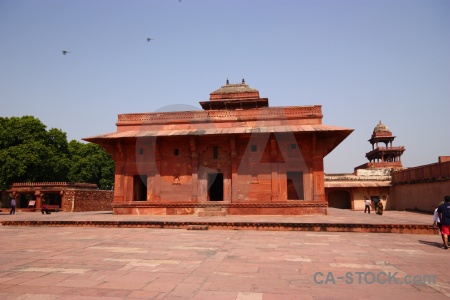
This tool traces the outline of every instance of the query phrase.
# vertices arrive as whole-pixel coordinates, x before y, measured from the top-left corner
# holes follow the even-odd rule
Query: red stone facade
[[[327,205],[324,188],[323,158],[351,133],[351,129],[322,125],[322,106],[268,107],[268,98],[259,98],[259,92],[244,83],[228,84],[210,94],[210,101],[200,102],[203,111],[126,114],[118,115],[117,132],[84,139],[99,144],[112,156],[116,163],[113,210],[120,214],[206,214],[210,213],[251,214],[325,214]]]

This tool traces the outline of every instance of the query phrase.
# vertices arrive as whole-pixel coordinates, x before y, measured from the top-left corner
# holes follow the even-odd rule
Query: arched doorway
[[[333,190],[328,193],[328,206],[330,207],[344,209],[351,209],[351,196],[349,192],[345,190]]]

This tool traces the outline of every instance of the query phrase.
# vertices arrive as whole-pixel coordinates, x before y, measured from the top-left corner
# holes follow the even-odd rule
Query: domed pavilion
[[[166,112],[123,114],[118,115],[117,132],[90,137],[83,139],[102,146],[116,161],[113,210],[117,214],[195,214],[199,216],[232,214],[275,215],[327,214],[327,203],[324,187],[324,158],[354,130],[322,124],[322,110],[320,105],[302,106],[269,107],[268,99],[259,97],[259,91],[247,85],[244,80],[237,84],[231,84],[227,81],[225,85],[210,93],[209,101],[199,102],[203,110],[198,111]]]

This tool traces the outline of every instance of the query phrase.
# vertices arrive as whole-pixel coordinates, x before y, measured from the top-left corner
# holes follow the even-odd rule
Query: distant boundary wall
[[[415,210],[427,212],[433,212],[438,205],[443,200],[446,195],[450,195],[450,161],[440,162],[392,172],[391,204],[394,206],[389,208],[395,210]]]

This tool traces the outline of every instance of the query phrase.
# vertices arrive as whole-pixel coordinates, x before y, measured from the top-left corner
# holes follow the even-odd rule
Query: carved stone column
[[[270,141],[270,161],[271,167],[270,165],[271,171],[271,185],[272,189],[271,194],[271,201],[273,202],[279,200],[279,187],[278,169],[277,158],[278,155],[277,150],[277,144],[276,140],[274,136],[271,136]]]
[[[115,155],[114,158],[116,161],[116,166],[114,180],[114,202],[124,202],[125,200],[125,178],[124,174],[125,170],[125,165],[123,149],[123,142],[118,140],[116,148],[114,152]]]
[[[238,161],[237,153],[236,148],[236,136],[232,136],[230,139],[230,144],[231,154],[230,152],[231,160],[231,202],[236,202],[237,200],[237,190],[235,190],[234,185],[237,181]]]
[[[323,156],[319,155],[315,155],[314,157],[313,155],[313,180],[314,196],[313,200],[316,201],[326,201],[324,185],[324,181],[323,160]]]
[[[36,205],[35,207],[40,209],[42,206],[42,199],[43,195],[40,190],[36,190],[35,193],[36,201]]]
[[[191,166],[192,170],[191,179],[192,184],[191,197],[191,201],[196,202],[198,202],[198,171],[199,167],[198,158],[197,152],[196,141],[195,137],[190,137],[189,141],[190,145],[191,155]]]
[[[60,191],[61,201],[61,207],[60,207],[62,211],[70,211],[71,209],[71,203],[67,202],[69,201],[66,202],[66,198],[64,190],[62,190]]]
[[[156,139],[155,142],[154,150],[155,168],[155,173],[153,181],[153,199],[157,202],[161,201],[161,174],[160,176],[161,165],[160,144],[162,143],[156,143]]]

